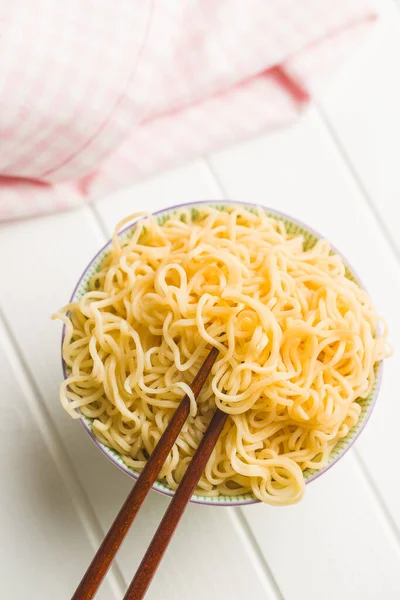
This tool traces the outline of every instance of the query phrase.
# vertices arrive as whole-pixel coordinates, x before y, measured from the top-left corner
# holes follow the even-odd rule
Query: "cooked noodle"
[[[286,233],[284,223],[268,217],[261,208],[253,212],[235,205],[221,211],[207,206],[193,216],[183,208],[160,225],[154,217],[139,219],[130,238],[121,243],[115,230],[112,247],[83,297],[55,315],[66,324],[62,355],[70,372],[61,387],[61,403],[74,418],[80,417],[76,410],[93,420],[92,431],[101,442],[119,452],[126,464],[137,471],[141,471],[185,392],[191,397],[190,415],[160,474],[160,480],[176,490],[217,405],[230,416],[196,490],[202,496],[253,494],[262,501],[276,505],[298,502],[304,491],[303,470],[322,468],[336,444],[358,421],[361,410],[359,400],[369,395],[375,379],[374,365],[386,355],[384,335],[376,337],[378,319],[367,293],[347,277],[343,260],[331,250],[329,243],[321,239],[307,251],[303,236]],[[213,345],[221,351],[197,403],[193,397],[189,385]]]

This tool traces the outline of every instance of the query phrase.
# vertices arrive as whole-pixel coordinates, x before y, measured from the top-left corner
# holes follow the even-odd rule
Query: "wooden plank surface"
[[[298,505],[275,511],[269,507],[256,507],[242,509],[285,599],[308,600],[320,599],[327,600],[376,600],[380,598],[395,600],[400,597],[400,582],[398,574],[399,554],[391,545],[376,509],[368,488],[359,473],[353,456],[350,452],[329,473],[309,485],[304,500]]]
[[[60,598],[60,589],[64,598],[71,596],[83,565],[91,557],[92,549],[90,541],[84,533],[83,526],[57,463],[52,441],[44,430],[46,425],[37,402],[21,370],[6,331],[0,323],[0,371],[2,375],[2,392],[0,396],[1,419],[0,424],[1,471],[0,558],[1,585],[3,597],[13,599],[27,598],[27,582],[29,581],[29,599]],[[99,594],[99,599],[116,598],[111,587],[106,583]]]
[[[333,85],[321,95],[318,101],[321,107],[326,120],[347,163],[360,185],[378,220],[383,226],[393,245],[400,253],[400,239],[397,225],[399,212],[400,180],[399,158],[400,154],[400,120],[399,116],[400,94],[399,60],[400,54],[400,3],[393,0],[379,0],[380,17],[374,32],[339,75]]]

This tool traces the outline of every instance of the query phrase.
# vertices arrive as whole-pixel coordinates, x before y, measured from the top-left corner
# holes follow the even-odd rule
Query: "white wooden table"
[[[66,302],[82,269],[108,236],[117,220],[139,209],[155,209],[185,201],[227,198],[256,201],[296,216],[324,234],[346,255],[360,275],[390,327],[391,341],[400,348],[400,240],[399,231],[400,201],[400,2],[381,0],[382,18],[374,33],[319,100],[294,127],[266,135],[160,175],[78,211],[0,226],[0,435],[1,453],[0,538],[1,599],[67,600],[131,486],[131,481],[103,457],[82,429],[64,413],[57,398],[60,379],[60,325],[50,321],[50,314]],[[385,365],[383,386],[375,412],[355,448],[328,473],[308,487],[303,501],[297,506],[280,509],[260,505],[241,508],[189,507],[148,594],[149,600],[241,600],[398,600],[400,596],[400,368],[398,354]],[[98,597],[102,599],[121,599],[168,501],[152,491]]]

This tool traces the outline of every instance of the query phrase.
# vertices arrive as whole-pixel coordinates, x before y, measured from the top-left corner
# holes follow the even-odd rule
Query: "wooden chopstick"
[[[141,600],[144,596],[159,565],[177,526],[193,493],[227,419],[229,415],[217,409],[182,480],[170,503],[166,512],[130,585],[123,600]]]
[[[156,479],[181,429],[189,414],[190,404],[189,397],[185,395],[175,412],[131,491],[110,528],[81,581],[71,600],[89,600],[93,598],[97,590],[109,568],[112,561],[137,514],[144,500]],[[219,352],[216,348],[212,348],[196,376],[191,386],[194,396],[197,398],[210,372]]]

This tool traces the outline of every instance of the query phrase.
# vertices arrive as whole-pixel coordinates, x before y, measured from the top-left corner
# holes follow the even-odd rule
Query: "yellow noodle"
[[[268,217],[260,208],[256,213],[234,205],[221,211],[209,207],[202,209],[193,222],[188,212],[182,209],[160,226],[152,216],[138,222],[129,240],[121,241],[117,234],[122,224],[130,222],[131,216],[116,227],[112,250],[103,260],[99,272],[92,278],[89,291],[78,301],[68,305],[55,315],[67,326],[62,353],[71,374],[61,386],[61,402],[74,419],[79,416],[75,409],[93,420],[92,430],[99,440],[119,452],[127,465],[140,472],[185,393],[191,397],[191,413],[159,476],[172,490],[177,488],[217,405],[230,416],[197,488],[200,495],[237,495],[252,492],[259,500],[276,505],[295,503],[304,495],[304,470],[323,468],[337,442],[357,423],[361,410],[359,400],[368,396],[373,386],[375,364],[386,356],[386,330],[380,338],[376,336],[378,319],[367,293],[346,277],[344,263],[325,240],[319,240],[311,250],[304,250],[303,236],[286,233],[284,224]],[[189,386],[212,345],[221,350],[210,377],[196,403]]]

